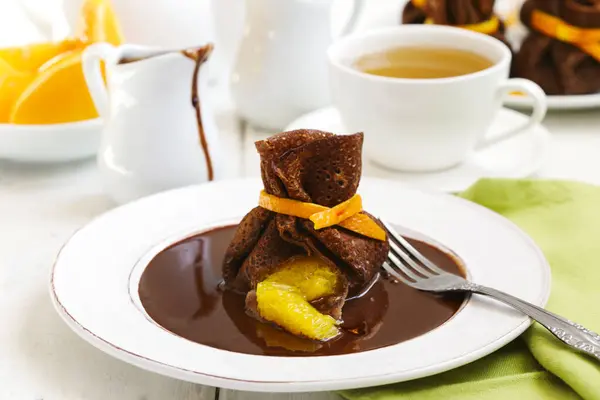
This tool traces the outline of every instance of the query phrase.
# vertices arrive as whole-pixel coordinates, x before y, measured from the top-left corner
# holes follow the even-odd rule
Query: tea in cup
[[[350,131],[365,131],[365,152],[374,162],[388,168],[405,171],[426,172],[450,168],[465,160],[471,152],[529,130],[541,122],[546,112],[546,96],[537,84],[524,79],[509,79],[511,51],[504,43],[492,37],[460,28],[431,25],[404,25],[349,36],[333,44],[328,51],[333,100],[341,115],[344,126]],[[526,123],[489,139],[485,136],[506,94],[515,91],[523,92],[533,100],[533,111]]]

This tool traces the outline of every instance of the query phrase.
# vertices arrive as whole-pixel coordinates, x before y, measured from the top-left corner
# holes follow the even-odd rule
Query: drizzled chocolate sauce
[[[118,63],[119,65],[123,64],[127,64],[132,63],[142,60],[146,58],[132,57],[124,57],[120,59]]]
[[[421,292],[389,279],[380,279],[364,297],[346,302],[343,311],[343,334],[333,342],[321,343],[299,338],[268,325],[260,323],[245,314],[244,305],[244,296],[228,291],[224,292],[218,287],[221,280],[221,266],[225,251],[235,232],[235,227],[225,227],[192,237],[174,245],[158,254],[148,265],[140,280],[139,292],[142,303],[147,313],[155,322],[171,332],[195,342],[220,349],[249,354],[281,356],[336,355],[360,352],[392,345],[416,337],[440,326],[456,313],[465,299],[463,295],[443,297]],[[411,240],[414,246],[448,272],[463,274],[454,258],[436,248],[422,242]]]
[[[198,79],[200,67],[207,61],[214,47],[210,44],[200,48],[192,50],[183,50],[181,54],[195,61],[195,66],[192,79],[191,96],[191,100],[192,104],[195,109],[199,136],[201,144],[205,157],[207,168],[208,180],[211,181],[214,179],[214,172],[210,153],[202,121],[198,91]]]

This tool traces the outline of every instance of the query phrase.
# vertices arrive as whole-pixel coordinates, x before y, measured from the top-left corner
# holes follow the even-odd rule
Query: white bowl
[[[0,159],[7,159],[24,162],[66,162],[89,158],[95,155],[100,145],[102,126],[100,118],[68,123],[39,125],[0,124]]]

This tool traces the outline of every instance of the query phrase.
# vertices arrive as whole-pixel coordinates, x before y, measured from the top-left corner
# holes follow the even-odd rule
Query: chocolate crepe
[[[248,293],[290,257],[301,255],[317,255],[339,271],[343,287],[335,297],[320,300],[313,305],[322,312],[338,318],[346,295],[357,293],[374,278],[385,259],[389,249],[387,241],[380,241],[363,236],[336,226],[315,230],[310,220],[275,213],[257,206],[243,218],[225,255],[223,267],[223,275],[227,289]],[[314,203],[331,207],[349,199],[356,194],[361,175],[361,158],[363,134],[340,135],[314,130],[298,130],[278,134],[255,144],[260,155],[262,180],[266,192],[279,197]],[[247,300],[252,302],[252,293]]]
[[[513,75],[532,80],[541,86],[547,94],[555,95],[586,94],[600,91],[600,62],[573,45],[544,35],[536,31],[531,25],[531,13],[536,9],[558,17],[568,24],[583,28],[600,28],[600,0],[527,0],[521,10],[521,20],[531,31],[525,39],[515,57],[513,67]]]
[[[410,0],[406,5],[402,14],[402,23],[407,24],[423,24],[427,18],[431,18],[433,24],[459,26],[477,24],[491,19],[494,14],[494,6],[495,0],[427,0],[423,8],[416,7]],[[508,45],[504,34],[505,26],[501,21],[498,31],[492,35]]]

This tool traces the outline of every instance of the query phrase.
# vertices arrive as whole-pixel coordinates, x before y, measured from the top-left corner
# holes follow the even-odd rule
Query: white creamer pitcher
[[[245,0],[246,17],[243,35],[238,51],[231,78],[232,95],[241,116],[252,124],[275,130],[280,129],[302,114],[327,105],[331,102],[328,74],[327,50],[334,37],[332,26],[332,10],[333,0]],[[351,16],[343,29],[342,34],[350,33],[357,21],[365,0],[354,0],[345,4],[354,4]]]
[[[221,174],[221,156],[216,125],[214,121],[207,89],[208,76],[204,62],[195,60],[199,55],[205,61],[210,54],[212,46],[183,51],[167,51],[141,46],[125,45],[117,47],[102,43],[88,47],[83,56],[84,75],[93,100],[104,123],[104,132],[98,158],[98,165],[105,189],[114,200],[121,203],[164,190],[217,179]],[[103,80],[101,62],[105,65],[106,86]],[[195,95],[198,102],[192,100]]]

